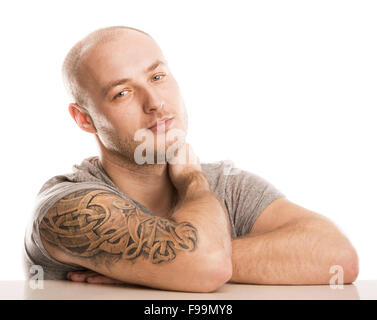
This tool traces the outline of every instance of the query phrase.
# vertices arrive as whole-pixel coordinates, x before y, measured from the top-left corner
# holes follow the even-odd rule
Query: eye
[[[115,99],[122,97],[123,97],[130,91],[128,90],[123,90],[117,94],[114,98]]]
[[[155,75],[152,79],[153,81],[157,81],[163,78],[164,77],[166,76],[162,74],[157,74],[159,75]]]

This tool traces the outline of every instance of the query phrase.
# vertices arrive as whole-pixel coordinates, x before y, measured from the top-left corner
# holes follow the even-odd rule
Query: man
[[[27,277],[31,277],[30,266],[41,265],[45,279],[66,279],[102,283],[132,283],[161,289],[196,292],[212,292],[228,281],[255,284],[329,284],[331,266],[342,267],[344,284],[353,282],[358,274],[358,258],[355,250],[347,238],[327,218],[293,203],[271,184],[259,176],[243,170],[229,170],[226,162],[201,164],[184,137],[187,131],[187,113],[179,88],[158,45],[150,36],[142,31],[127,27],[111,27],[94,31],[74,46],[68,54],[63,65],[63,74],[69,91],[75,102],[69,105],[69,113],[81,129],[94,135],[99,147],[99,156],[86,159],[69,174],[56,176],[47,181],[39,192],[33,216],[25,235],[25,269]]]

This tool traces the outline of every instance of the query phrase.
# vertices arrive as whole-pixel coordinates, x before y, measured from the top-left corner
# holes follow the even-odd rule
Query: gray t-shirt
[[[125,195],[112,181],[106,173],[97,156],[84,159],[80,165],[74,165],[72,173],[51,177],[42,187],[37,196],[35,206],[25,233],[24,244],[24,271],[26,279],[30,279],[42,267],[44,280],[61,280],[66,279],[66,273],[70,271],[85,270],[85,268],[75,267],[58,261],[52,258],[44,248],[40,238],[39,229],[39,224],[50,207],[59,200],[69,194],[84,189],[102,189],[110,191],[128,200],[145,212],[153,214],[149,209]],[[258,216],[272,201],[285,195],[270,183],[258,175],[234,167],[232,161],[221,161],[213,163],[201,163],[202,169],[208,179],[212,191],[224,204],[227,209],[231,226],[232,238],[238,237],[247,234],[251,229]]]

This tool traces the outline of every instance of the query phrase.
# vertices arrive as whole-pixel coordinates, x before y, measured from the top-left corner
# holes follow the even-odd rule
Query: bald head
[[[91,48],[106,42],[116,39],[120,34],[125,33],[134,32],[141,33],[149,37],[150,35],[140,30],[131,27],[123,26],[114,26],[96,30],[88,35],[73,46],[65,58],[62,69],[64,83],[71,97],[76,103],[85,108],[87,108],[88,96],[87,90],[85,89],[85,85],[82,73],[83,67],[82,62],[84,54]]]
[[[63,76],[68,89],[75,103],[69,103],[69,111],[72,117],[81,129],[94,135],[102,151],[122,160],[131,163],[135,162],[134,156],[136,148],[140,145],[140,133],[152,133],[152,137],[163,136],[160,132],[154,132],[149,128],[157,128],[157,123],[163,119],[169,119],[169,129],[176,129],[181,133],[187,132],[187,116],[185,107],[178,84],[169,67],[166,58],[155,40],[144,32],[128,27],[111,27],[94,31],[76,44],[69,52],[64,62],[63,69]],[[148,146],[153,149],[156,155],[160,147],[165,150],[178,141],[165,139],[149,139]]]

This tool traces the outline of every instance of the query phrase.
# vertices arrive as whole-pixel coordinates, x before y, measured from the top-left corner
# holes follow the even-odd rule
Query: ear
[[[90,133],[96,133],[96,130],[90,117],[82,107],[75,103],[71,103],[68,108],[70,114],[79,127],[83,130]]]

